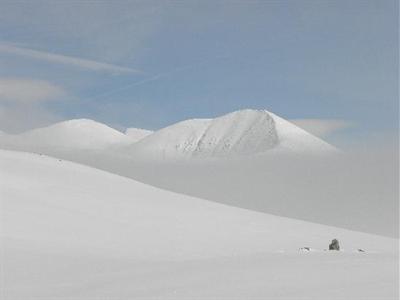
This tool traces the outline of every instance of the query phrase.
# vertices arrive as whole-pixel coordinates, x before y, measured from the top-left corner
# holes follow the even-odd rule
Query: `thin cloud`
[[[35,127],[50,124],[60,119],[60,117],[53,113],[45,104],[51,101],[64,100],[67,94],[63,88],[45,80],[40,80],[25,78],[0,78],[0,130],[10,133],[17,133]]]
[[[120,66],[96,61],[92,60],[84,59],[76,57],[63,55],[42,51],[26,48],[20,47],[10,44],[6,44],[2,43],[0,46],[0,52],[7,53],[20,56],[28,57],[34,59],[45,61],[52,63],[61,64],[75,67],[92,71],[104,72],[108,72],[116,74],[127,73],[136,73],[141,72],[135,69]]]
[[[348,128],[354,125],[353,123],[344,120],[332,119],[292,119],[291,122],[301,128],[319,137],[326,137],[334,132]]]
[[[23,79],[17,78],[0,78],[0,103],[4,102],[13,103],[19,103],[23,104],[32,103],[37,103],[46,101],[58,98],[63,96],[67,93],[60,87],[49,82],[44,80]]]
[[[11,134],[19,133],[33,128],[42,127],[61,121],[63,118],[42,105],[32,104],[34,103],[24,104],[18,103],[14,105],[0,105],[0,131]]]
[[[152,76],[123,86],[104,93],[98,94],[87,99],[85,100],[93,100],[98,98],[107,97],[118,93],[146,83],[156,81],[163,78],[168,76],[194,67],[205,63],[203,62],[199,63],[197,63],[181,67],[179,67],[169,71],[159,73]]]

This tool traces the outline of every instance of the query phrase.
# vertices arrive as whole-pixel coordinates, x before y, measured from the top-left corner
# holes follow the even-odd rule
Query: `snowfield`
[[[99,170],[43,155],[0,150],[1,232],[2,299],[105,299],[184,299],[195,298],[220,299],[398,299],[398,240],[250,211],[166,191]],[[339,239],[343,252],[324,251],[333,237]],[[302,246],[314,249],[310,252],[299,251]],[[367,252],[357,252],[360,248]]]
[[[245,109],[213,119],[197,119],[180,122],[154,132],[142,129],[130,128],[123,133],[100,123],[88,119],[71,120],[13,135],[0,132],[0,148],[39,153],[76,162],[117,174],[164,189],[226,204],[277,215],[360,231],[394,237],[398,237],[398,176],[395,169],[397,153],[344,153],[287,121],[268,111]]]

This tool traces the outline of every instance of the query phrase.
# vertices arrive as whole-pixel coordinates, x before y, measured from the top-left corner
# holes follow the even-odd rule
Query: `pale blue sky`
[[[0,128],[6,131],[20,130],[70,118],[91,118],[119,128],[130,127],[156,129],[187,118],[216,116],[242,108],[254,108],[267,109],[287,119],[306,119],[310,118],[343,120],[353,125],[341,133],[340,139],[364,139],[374,135],[398,136],[398,3],[390,0],[362,1],[319,0],[315,1],[288,0],[276,1],[20,1],[0,0]],[[23,88],[26,94],[18,93]]]

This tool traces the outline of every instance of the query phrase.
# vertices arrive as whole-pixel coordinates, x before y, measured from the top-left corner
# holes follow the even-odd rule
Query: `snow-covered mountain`
[[[44,146],[48,146],[60,148],[89,149],[96,149],[122,143],[128,143],[129,139],[124,134],[101,123],[88,119],[75,119],[62,122],[46,127],[31,130],[20,135],[21,139],[30,144],[34,144]]]
[[[7,148],[16,148],[22,150],[32,151],[39,150],[45,153],[47,149],[53,152],[59,150],[98,150],[113,146],[116,147],[123,145],[127,145],[135,142],[138,138],[133,138],[104,124],[88,119],[75,119],[61,122],[42,128],[38,128],[14,135],[6,135],[0,136],[0,144],[7,146]]]
[[[172,160],[186,158],[215,158],[272,153],[291,153],[318,154],[335,153],[339,150],[291,123],[265,110],[252,110],[248,109],[234,112],[214,119],[193,119],[180,122],[154,132],[149,130],[133,128],[128,128],[125,134],[106,125],[89,119],[79,119],[60,122],[47,127],[34,129],[17,135],[0,135],[0,146],[4,148],[46,153],[57,156],[57,151],[102,150],[111,147],[113,152],[139,159]]]
[[[258,154],[267,152],[308,153],[316,154],[337,152],[338,150],[332,146],[291,123],[265,110],[252,110],[248,109],[234,112],[214,119],[196,119],[180,122],[159,130],[130,146],[128,151],[134,156],[161,159],[168,159],[202,157],[223,157]]]

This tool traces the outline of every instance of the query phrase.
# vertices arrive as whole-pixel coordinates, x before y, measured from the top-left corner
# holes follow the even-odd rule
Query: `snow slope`
[[[0,150],[0,180],[2,223],[1,229],[3,292],[4,299],[56,297],[94,298],[107,296],[115,298],[158,297],[173,298],[180,294],[187,297],[201,295],[242,296],[247,298],[252,295],[279,298],[286,298],[294,293],[325,295],[327,288],[338,294],[335,286],[341,286],[339,293],[348,292],[359,295],[393,296],[396,277],[392,272],[397,244],[396,240],[236,208],[162,190],[108,173],[73,163],[40,155]],[[325,273],[324,268],[333,268],[336,278],[323,279],[310,273],[312,282],[306,281],[306,290],[299,289],[302,284],[294,274],[300,274],[306,270]],[[340,253],[323,252],[331,238],[338,238],[346,252]],[[297,250],[304,245],[321,251],[313,258],[303,258]],[[265,286],[265,278],[271,278],[271,286]],[[244,277],[237,277],[240,270],[246,270]],[[367,253],[355,253],[358,248],[365,249]],[[321,285],[325,286],[322,291],[313,290]],[[342,287],[350,282],[355,283],[352,287]],[[223,277],[219,279],[212,277],[219,273]],[[369,286],[366,294],[364,285],[367,281]],[[367,272],[367,268],[373,268],[373,272]]]
[[[322,249],[326,247],[331,238],[336,237],[343,241],[343,246],[350,249],[363,248],[373,251],[382,251],[390,249],[392,240],[331,227],[289,219],[232,207],[159,189],[116,175],[73,163],[40,155],[0,150],[2,204],[6,227],[5,236],[21,240],[32,240],[52,246],[58,244],[63,247],[74,247],[122,254],[139,258],[170,258],[179,259],[220,255],[274,251],[281,249],[294,250],[304,245]]]
[[[129,147],[129,152],[136,157],[163,159],[170,159],[200,157],[225,157],[243,155],[251,155],[270,152],[301,153],[333,153],[337,151],[334,147],[285,120],[265,110],[252,110],[248,109],[234,112],[214,119],[196,119],[180,122],[157,131]]]
[[[144,129],[136,128],[127,128],[125,132],[125,135],[129,136],[133,142],[136,142],[153,133],[153,131]]]

